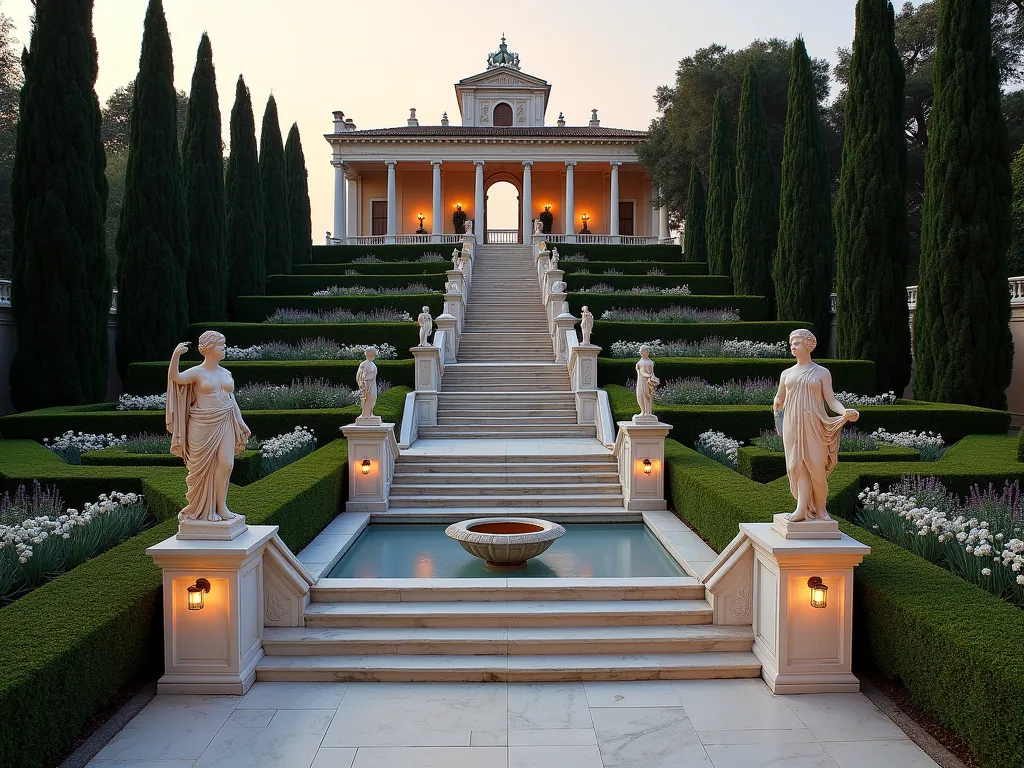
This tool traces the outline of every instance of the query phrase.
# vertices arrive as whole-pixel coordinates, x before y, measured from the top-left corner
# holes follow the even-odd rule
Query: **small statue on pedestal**
[[[189,346],[189,342],[180,343],[173,352],[168,370],[168,386],[165,411],[165,425],[171,436],[171,453],[182,458],[187,469],[186,484],[186,507],[179,512],[178,521],[201,521],[214,522],[231,520],[239,517],[228,509],[226,501],[235,456],[244,450],[251,432],[244,422],[233,394],[234,386],[232,374],[218,364],[225,358],[226,341],[224,335],[216,331],[206,331],[198,339],[198,348],[204,359],[202,363],[180,373],[179,360]]]
[[[356,382],[361,395],[361,412],[360,419],[370,420],[374,418],[373,411],[377,398],[377,368],[374,361],[377,351],[376,347],[370,346],[365,349],[365,360],[357,367]]]
[[[552,249],[549,264],[549,269],[558,269],[559,256],[557,247]]]
[[[581,313],[581,320],[582,344],[589,345],[594,322],[593,314],[590,312],[587,306],[583,306]]]
[[[464,225],[464,234],[471,235],[473,234],[473,220],[467,219]]]
[[[539,219],[535,219],[533,222],[533,235],[539,235],[543,234],[543,222]]]
[[[553,283],[550,290],[550,294],[564,294],[567,289],[567,284],[563,281],[560,280]]]
[[[430,314],[428,306],[424,306],[417,320],[420,327],[419,334],[419,346],[425,346],[429,345],[429,337],[433,329],[433,320]]]
[[[459,269],[459,262],[461,258],[461,250],[457,248],[453,250],[451,258],[452,262],[452,269],[455,270]]]
[[[837,464],[840,435],[845,423],[859,420],[859,411],[845,408],[834,396],[830,371],[811,360],[811,353],[816,345],[816,337],[807,329],[797,329],[790,334],[790,348],[798,363],[782,372],[779,388],[772,406],[777,432],[782,435],[790,490],[797,503],[796,509],[786,517],[789,522],[812,520],[832,520],[826,509],[828,490],[827,478]],[[826,404],[840,416],[829,416],[824,409]]]
[[[654,363],[650,358],[650,346],[645,344],[640,347],[641,358],[637,363],[635,367],[637,375],[636,390],[636,399],[641,412],[638,417],[653,417],[653,398],[656,387],[660,384],[660,380],[654,374]]]
[[[455,281],[447,281],[445,285],[445,289],[447,294],[460,294],[458,283]]]

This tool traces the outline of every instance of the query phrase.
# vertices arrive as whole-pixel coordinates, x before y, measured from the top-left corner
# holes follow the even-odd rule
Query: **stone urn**
[[[458,541],[467,552],[485,561],[485,568],[492,571],[513,571],[525,568],[528,560],[545,552],[565,531],[564,527],[556,523],[532,518],[478,518],[464,521],[450,525],[445,531],[446,535]]]

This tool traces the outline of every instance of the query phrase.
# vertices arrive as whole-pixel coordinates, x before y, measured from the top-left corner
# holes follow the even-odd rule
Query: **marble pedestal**
[[[762,664],[762,677],[775,693],[857,692],[860,683],[852,673],[853,569],[871,549],[841,532],[838,539],[784,538],[770,523],[740,524],[741,535],[748,539],[753,548],[753,572],[752,576],[754,653]],[[818,576],[828,589],[826,608],[811,606],[808,579]]]
[[[356,423],[340,427],[348,442],[348,459],[349,497],[346,503],[346,511],[359,512],[383,512],[388,510],[388,498],[394,471],[394,464],[398,454],[398,446],[394,433],[394,423],[382,423],[379,417],[372,417],[378,422],[374,424],[360,423],[362,419],[357,419]],[[367,472],[363,472],[363,461],[368,461]]]
[[[569,349],[568,367],[572,390],[575,394],[578,424],[585,425],[596,424],[598,418],[597,360],[602,347],[591,344],[576,344]]]
[[[313,579],[277,536],[278,526],[250,526],[230,540],[168,538],[146,550],[163,572],[164,673],[157,683],[159,694],[243,695],[255,680],[256,667],[263,655],[262,639],[265,623],[277,626],[300,626]],[[189,610],[187,589],[201,578],[208,581],[211,589],[203,595],[203,609]]]
[[[656,416],[646,417],[637,416],[631,421],[618,421],[618,433],[613,453],[617,460],[620,479],[623,487],[624,507],[631,510],[666,510],[667,506],[664,494],[664,441],[672,426],[659,421]]]

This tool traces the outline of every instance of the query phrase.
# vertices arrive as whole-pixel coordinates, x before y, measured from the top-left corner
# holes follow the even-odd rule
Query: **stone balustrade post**
[[[554,319],[554,349],[556,362],[563,363],[567,363],[568,355],[568,347],[566,339],[567,333],[572,330],[579,319],[569,313],[567,304],[563,299],[562,304],[561,311]]]
[[[544,282],[542,285],[542,295],[546,297],[550,292],[552,287],[555,283],[563,280],[564,276],[564,271],[559,269],[548,269],[544,275]]]
[[[624,507],[631,510],[667,510],[664,489],[664,441],[672,426],[663,423],[655,416],[644,417],[636,414],[632,420],[618,422],[618,434],[613,452],[617,460],[620,479],[623,487]]]
[[[598,416],[597,367],[599,353],[602,348],[596,345],[576,343],[569,350],[568,367],[572,390],[575,394],[578,420],[578,424],[585,425],[596,424]]]
[[[365,419],[358,417],[355,423],[343,426],[341,430],[348,441],[349,485],[349,498],[346,504],[346,511],[357,512],[386,512],[389,505],[389,494],[394,474],[394,467],[398,452],[398,446],[393,423],[383,423],[379,416],[372,416]]]
[[[435,342],[437,342],[437,334],[442,333],[444,338],[441,344],[436,345],[442,349],[442,360],[444,365],[457,363],[456,357],[458,344],[458,329],[459,321],[455,316],[446,312],[433,319],[437,330],[435,334]]]
[[[537,275],[539,285],[544,286],[544,276],[548,269],[550,264],[550,250],[540,250],[535,257],[535,264]]]
[[[560,293],[558,294],[547,294],[546,301],[546,306],[549,335],[553,335],[555,331],[555,318],[566,310],[565,305],[566,293]]]
[[[454,316],[457,320],[456,335],[456,347],[463,331],[465,320],[465,306],[463,297],[461,293],[445,293],[444,313]]]

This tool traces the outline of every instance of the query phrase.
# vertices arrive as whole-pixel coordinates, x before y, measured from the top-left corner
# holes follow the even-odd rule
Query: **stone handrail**
[[[1012,305],[1024,305],[1024,276],[1017,276],[1008,278],[1008,288]],[[907,297],[908,309],[912,312],[916,310],[918,291],[918,285],[907,286]],[[831,312],[835,315],[837,306],[837,297],[836,293],[830,293],[830,304]]]

